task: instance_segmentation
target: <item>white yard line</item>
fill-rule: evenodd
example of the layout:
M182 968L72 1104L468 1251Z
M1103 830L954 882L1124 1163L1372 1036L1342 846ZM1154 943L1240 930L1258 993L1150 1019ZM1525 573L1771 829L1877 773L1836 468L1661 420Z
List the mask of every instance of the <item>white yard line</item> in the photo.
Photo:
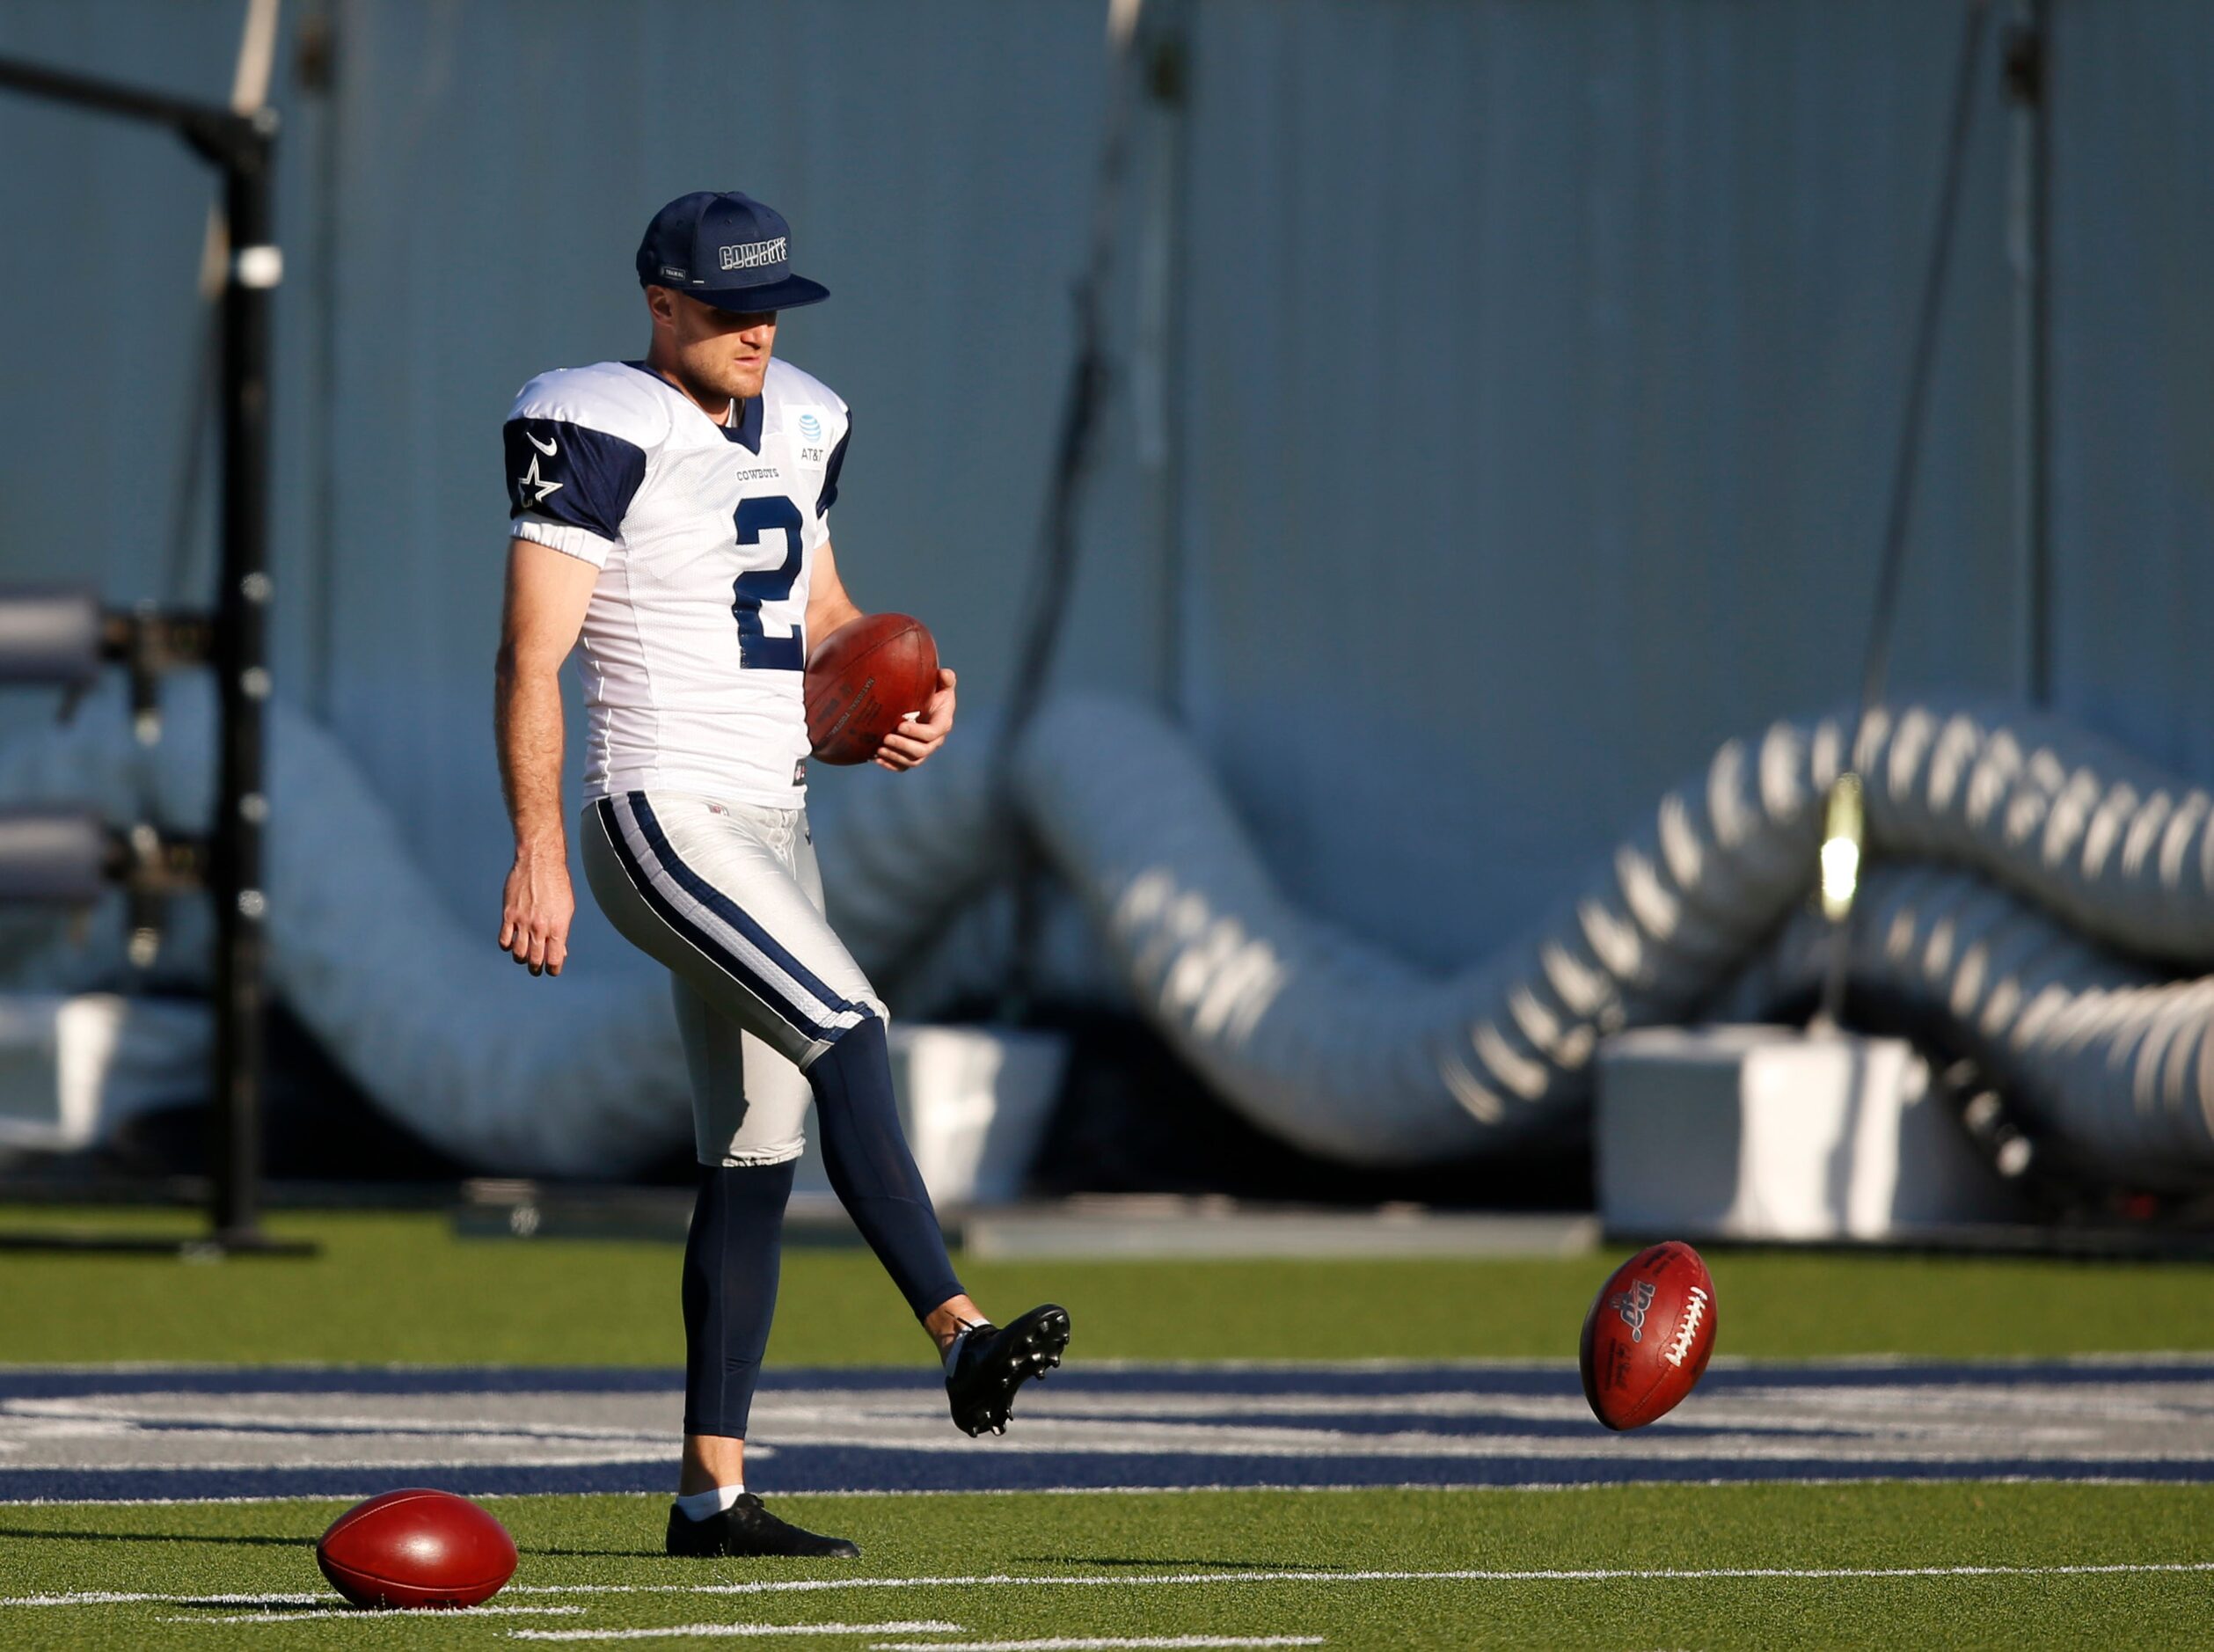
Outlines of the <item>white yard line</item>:
M267 1606L289 1604L305 1605L328 1604L332 1597L326 1592L229 1594L219 1595L87 1590L62 1593L0 1597L0 1606L20 1607L75 1606L148 1603L196 1605Z
M1749 1487L1863 1487L1879 1485L1953 1486L2037 1485L2114 1487L2198 1486L2207 1481L2155 1475L2079 1475L2029 1473L1948 1474L1888 1473L1881 1475L1750 1475L1567 1480L1357 1482L1281 1484L1266 1482L908 1489L855 1488L787 1490L775 1495L796 1498L926 1499L955 1497L1083 1496L1144 1496L1242 1493L1341 1495L1370 1492L1573 1492L1627 1488L1715 1488ZM486 1496L561 1495L569 1494L488 1493ZM298 1501L332 1502L340 1497L298 1498ZM665 1493L642 1493L631 1495L664 1498ZM100 1507L127 1505L102 1502ZM2203 1461L2196 1456L2179 1460Z
M707 1584L548 1584L509 1586L509 1595L603 1595L672 1594L715 1597L894 1589L1002 1587L1153 1587L1260 1583L1468 1582L1475 1583L1687 1582L1769 1579L1834 1581L2214 1574L2214 1560L2039 1565L1966 1565L1881 1568L1467 1568L1429 1570L1239 1570L1129 1575L959 1575L876 1578L767 1580ZM1 1597L0 1607L61 1607L144 1604L266 1608L288 1604L328 1606L328 1594L203 1595L91 1590ZM336 1615L365 1617L394 1615L348 1611ZM296 1621L303 1613L280 1613L271 1617ZM479 1607L475 1612L517 1611L515 1607Z
M1876 1580L2214 1573L2214 1561L2094 1563L2039 1566L1941 1566L1899 1568L1482 1568L1429 1570L1247 1570L1131 1575L986 1575L807 1580L777 1580L693 1585L517 1585L516 1593L681 1593L742 1596L852 1590L1022 1586L1141 1587L1263 1583L1467 1582L1486 1583L1578 1582L1691 1582L1740 1579Z
M815 1623L796 1625L701 1623L661 1627L562 1630L511 1630L511 1638L557 1641L606 1641L678 1638L732 1638L790 1635L854 1636L879 1634L959 1634L961 1625L932 1619L870 1624ZM938 1641L902 1644L932 1648L946 1644Z
M2045 1485L2114 1487L2199 1485L2206 1482L2162 1476L2121 1474L2080 1475L2047 1473L1920 1474L1908 1473L1868 1476L1745 1475L1586 1480L1339 1482L1312 1484L1231 1483L902 1489L856 1488L801 1489L780 1494L793 1497L924 1499L954 1497L1178 1495L1231 1493L1341 1494L1385 1491L1442 1492L1567 1492L1639 1487L1706 1488L1780 1485L1815 1487L1909 1484L1939 1486ZM0 1497L0 1509L149 1508L221 1504L332 1503L376 1495L372 1489L358 1488L351 1491L245 1496L103 1499ZM475 1491L464 1485L457 1495L499 1499L586 1495L560 1492ZM663 1502L666 1492L598 1493ZM0 1597L0 1606L16 1603Z

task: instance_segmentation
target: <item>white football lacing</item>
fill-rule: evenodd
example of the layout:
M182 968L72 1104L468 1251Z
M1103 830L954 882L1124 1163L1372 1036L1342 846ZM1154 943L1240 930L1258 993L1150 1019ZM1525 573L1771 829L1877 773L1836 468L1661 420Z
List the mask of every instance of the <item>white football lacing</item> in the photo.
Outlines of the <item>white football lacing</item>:
M1675 1334L1663 1355L1670 1363L1680 1369L1688 1356L1706 1312L1708 1298L1703 1289L1695 1286L1691 1289L1684 1310Z

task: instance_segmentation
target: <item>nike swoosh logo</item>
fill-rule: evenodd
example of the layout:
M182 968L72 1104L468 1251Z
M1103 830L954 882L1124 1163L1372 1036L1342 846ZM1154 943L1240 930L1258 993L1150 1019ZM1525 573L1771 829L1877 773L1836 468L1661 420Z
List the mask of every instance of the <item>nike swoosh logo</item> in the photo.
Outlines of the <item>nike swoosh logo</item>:
M526 431L526 439L541 452L550 457L557 453L558 442L550 440L541 444L536 437Z

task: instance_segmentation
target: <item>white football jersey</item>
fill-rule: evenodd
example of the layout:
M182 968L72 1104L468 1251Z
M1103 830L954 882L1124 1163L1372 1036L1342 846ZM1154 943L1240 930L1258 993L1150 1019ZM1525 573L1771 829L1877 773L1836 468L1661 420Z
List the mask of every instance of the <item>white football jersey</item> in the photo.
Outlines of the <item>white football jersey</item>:
M522 387L503 431L513 534L589 561L600 569L580 640L589 728L586 793L591 799L646 789L683 790L771 807L798 807L804 796L806 612L814 552L825 543L850 424L846 404L811 376L772 357L761 395L739 407L735 423L720 424L643 363L610 362L545 373Z

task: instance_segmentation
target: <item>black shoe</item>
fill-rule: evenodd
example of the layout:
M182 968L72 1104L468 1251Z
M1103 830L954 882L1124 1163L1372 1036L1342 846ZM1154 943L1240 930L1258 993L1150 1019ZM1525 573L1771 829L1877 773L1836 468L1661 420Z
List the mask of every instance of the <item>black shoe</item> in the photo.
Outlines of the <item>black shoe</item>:
M742 1557L859 1558L859 1547L848 1539L816 1535L793 1526L767 1511L759 1497L750 1493L742 1493L731 1509L703 1520L692 1520L672 1505L666 1538L666 1552L675 1557Z
M1004 1328L986 1325L971 1329L963 1340L946 1383L953 1420L972 1437L988 1430L1004 1434L1015 1390L1025 1381L1059 1365L1071 1332L1069 1312L1056 1305L1046 1305L1031 1310Z

